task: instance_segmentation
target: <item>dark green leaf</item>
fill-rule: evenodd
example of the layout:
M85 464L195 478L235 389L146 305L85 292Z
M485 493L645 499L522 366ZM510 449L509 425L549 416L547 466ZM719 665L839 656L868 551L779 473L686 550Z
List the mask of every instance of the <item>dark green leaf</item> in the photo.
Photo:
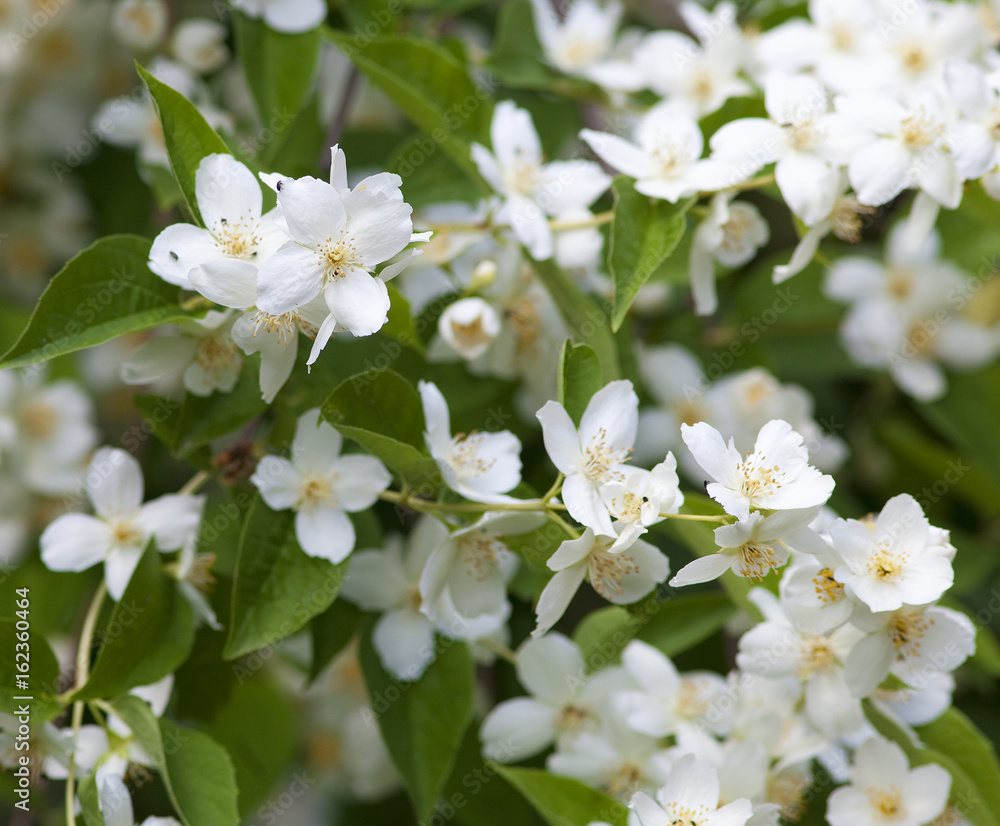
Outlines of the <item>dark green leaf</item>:
M481 185L483 194L490 192L471 159L470 146L473 141L488 144L493 102L488 91L474 81L464 65L451 53L437 44L405 36L378 37L362 41L345 33L327 30L326 34L369 79L392 99L432 142L441 146L471 179Z
M615 826L626 826L628 811L626 806L572 778L551 774L542 770L499 767L498 770L502 777L523 795L550 826L586 826L595 821L602 821Z
M232 17L237 53L248 85L255 100L261 126L273 135L269 146L278 147L281 142L281 137L289 128L307 101L317 69L322 39L319 28L294 34L275 31L260 18L251 18L236 12Z
M604 381L609 382L621 377L615 340L612 334L607 313L583 293L578 286L552 259L543 261L531 260L532 267L557 306L571 333L573 339L578 343L588 344L598 355Z
M503 4L497 17L496 34L487 65L490 71L494 73L508 86L515 88L549 88L558 77L542 60L543 52L535 28L531 0L515 0Z
M205 120L194 104L174 89L158 80L144 68L136 64L137 71L149 90L155 108L163 130L164 141L173 171L190 212L200 224L201 218L195 191L195 178L198 166L203 158L212 154L231 154L226 144Z
M604 386L602 379L600 362L596 352L590 346L583 344L575 345L568 339L564 342L561 352L558 379L558 397L577 427L592 396Z
M674 250L683 236L686 228L685 214L694 202L693 198L684 199L675 204L649 197L635 191L633 179L619 175L612 183L615 199L615 211L611 229L607 263L614 282L614 301L611 327L614 332L619 329L629 308L641 288L657 268Z
M299 630L314 616L326 610L336 598L346 572L347 562L336 565L325 559L310 557L300 547L295 535L295 513L291 510L273 512L259 498L249 509L242 533L234 580L231 613L224 656L232 659L262 647L273 644Z
M313 618L310 623L310 631L312 642L312 660L309 673L309 681L313 682L353 638L360 624L362 612L345 600L338 600L324 612Z
M390 286L388 290L391 304L388 313L388 320L381 330L380 334L388 335L405 345L411 347L419 353L424 354L426 349L417 332L416 324L410 310L410 304L402 294Z
M436 657L418 681L410 683L398 681L384 670L370 640L373 622L369 622L362 636L360 660L373 711L387 748L404 782L419 820L426 822L449 775L465 731L472 718L475 691L473 663L465 643L439 637Z
M179 726L169 720L161 719L159 724L165 758L163 770L171 799L185 826L238 826L240 820L237 809L237 788L233 764L225 749L204 733Z
M992 814L992 822L982 819L976 820L969 814L965 815L979 826L994 826L1000 816L1000 766L995 747L962 712L955 708L950 708L943 715L933 722L916 729L921 741L934 750L946 755L958 765L978 791L981 806L977 807ZM961 802L960 789L953 789L952 798Z
M17 341L0 362L2 368L20 367L93 346L126 334L193 317L194 313L184 310L178 303L179 289L151 273L147 266L151 242L137 236L117 235L101 239L75 256L54 276L41 296L26 327Z
M78 787L78 796L84 823L88 826L106 826L99 802L99 793L94 772L81 781Z
M73 700L109 697L134 687L152 684L175 670L187 658L194 641L194 617L192 609L178 589L176 580L164 572L161 556L151 542L144 552L120 601L116 603L104 628L98 633L101 647L88 681L74 696Z
M414 487L435 488L440 485L440 476L436 464L424 448L423 430L425 426L422 404L416 389L404 378L394 371L373 369L348 378L335 388L323 404L322 416L346 436L361 445L378 458L391 470Z

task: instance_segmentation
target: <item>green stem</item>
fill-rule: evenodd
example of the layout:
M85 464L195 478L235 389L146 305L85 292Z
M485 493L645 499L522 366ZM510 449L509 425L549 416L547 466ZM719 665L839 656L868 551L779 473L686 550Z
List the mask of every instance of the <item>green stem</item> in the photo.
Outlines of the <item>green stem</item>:
M491 651L509 662L516 664L516 655L514 651L507 646L488 637L483 637L475 641L477 644Z
M202 470L195 474L177 493L183 495L193 494L202 487L205 483L209 481L211 477L207 471Z
M543 502L548 503L561 492L561 489L564 478L563 472L559 472L555 480L550 488L541 498ZM547 505L547 507L551 507L551 505Z
M552 507L563 508L557 505L547 506L543 500L521 500L505 503L453 503L435 502L414 497L412 494L399 493L387 490L379 495L382 500L398 504L418 512L435 513L481 513L497 511L542 512Z
M76 675L73 688L68 693L74 693L85 685L89 677L90 653L97 621L107 590L106 584L103 580L94 596L84 621L76 659ZM76 826L75 808L74 804L75 794L75 757L84 709L84 702L79 700L73 704L72 715L72 747L70 752L65 796L67 820L68 826Z
M659 513L660 517L675 519L699 521L726 523L730 520L728 515L709 515L689 514Z
M578 539L581 535L580 531L579 531L568 523L553 510L547 508L546 512L546 516L562 528L568 535L574 539Z

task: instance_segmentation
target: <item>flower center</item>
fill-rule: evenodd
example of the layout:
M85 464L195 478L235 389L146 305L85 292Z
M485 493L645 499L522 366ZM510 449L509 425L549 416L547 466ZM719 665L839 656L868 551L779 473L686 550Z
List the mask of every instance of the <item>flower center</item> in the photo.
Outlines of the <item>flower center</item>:
M214 589L216 578L212 575L211 570L216 560L216 555L212 553L197 554L190 569L184 579L192 584L198 591L204 594L210 594Z
M133 547L142 545L144 538L143 532L134 519L129 517L117 517L109 520L109 527L113 544L120 547Z
M556 56L558 60L554 61L566 68L582 68L600 57L604 50L604 40L600 38L588 37L585 33L577 32L568 36Z
M556 728L559 732L564 733L575 729L581 726L594 716L587 708L568 703L560 709L556 723Z
M698 67L691 70L691 80L689 84L689 96L696 101L706 105L715 92L715 84L710 72L703 67Z
M245 226L241 223L230 223L223 217L213 231L217 247L228 256L243 260L248 260L257 256L257 249L260 239L256 232L256 227Z
M752 580L761 580L773 568L777 567L781 564L771 544L755 541L750 541L737 548L737 555L739 562L739 575Z
M850 24L842 20L831 23L827 28L827 30L831 44L836 51L847 52L853 48L855 40L855 29Z
M883 819L897 818L905 813L901 794L895 786L891 786L887 789L880 789L868 788L866 792L873 811Z
M827 567L822 569L813 577L813 581L816 595L821 602L826 603L831 603L839 600L843 598L845 594L845 590L843 584L835 580L832 569Z
M722 226L723 237L720 247L731 254L739 254L746 251L746 243L744 239L755 223L754 216L742 210L730 209L729 218Z
M236 370L242 362L242 356L238 348L227 336L217 335L210 335L202 338L195 359L198 365L218 382L222 375Z
M863 227L862 216L872 215L876 212L876 208L863 205L853 196L840 197L836 199L830 218L833 233L842 240L849 243L858 243L861 239Z
M903 655L907 654L903 649L911 648L915 651L920 647L920 640L933 623L933 619L928 619L921 611L903 614L899 614L894 617L890 625L890 634L893 645Z
M902 577L903 565L908 558L908 554L894 554L886 547L880 544L867 563L867 571L868 575L889 583L895 583Z
M477 581L482 582L494 576L499 569L500 558L509 550L500 540L495 537L481 533L477 533L461 537L461 558L468 571Z
M815 148L822 136L823 131L812 117L794 122L783 123L782 125L791 148L798 151L809 151Z
M692 153L684 147L673 141L663 140L653 147L650 154L660 167L660 176L664 178L671 178L688 165Z
M915 39L901 44L896 50L903 68L908 73L912 75L918 75L926 71L931 64L931 60L922 42Z
M699 806L695 809L678 803L669 803L665 808L667 816L671 818L668 822L670 826L701 826L708 817L710 813L708 808L705 805Z
M738 464L737 471L742 477L740 490L746 496L751 499L764 496L772 495L782 486L779 480L785 475L778 465L768 467L766 456L756 453L750 453L744 462Z
M257 311L251 320L252 334L254 338L262 330L269 335L276 335L281 344L286 345L295 340L297 326L300 321L300 315L296 310L280 315L275 315L261 311Z
M447 459L448 463L460 479L470 479L479 477L487 473L496 462L495 458L487 460L482 455L483 434L473 432L467 436L460 434L453 439Z
M514 192L530 197L541 184L540 169L534 160L523 157L520 152L511 165L505 170L504 179L508 188Z
M297 507L301 510L312 510L323 505L330 506L333 496L332 483L333 479L329 476L323 476L313 473L306 473L299 486L299 496Z
M629 797L641 787L643 776L642 769L631 761L626 761L608 778L607 792L610 797L623 798Z
M19 419L25 431L32 437L36 439L44 439L52 435L56 429L59 421L59 416L55 409L45 401L36 399L23 406L20 412Z
M489 333L484 330L482 317L478 316L471 321L465 324L453 319L450 324L452 333L457 343L464 349L472 349L489 344L493 338Z
M945 129L944 124L930 116L921 105L915 112L907 117L901 122L900 131L900 137L905 147L911 151L917 151L934 144L943 136Z
M504 316L514 332L517 342L518 353L530 350L538 339L541 323L540 315L533 301L528 296L522 296L516 300L504 310Z
M818 672L822 673L828 671L833 665L835 661L835 656L826 637L817 635L803 640L802 654L797 674L802 679L806 679L812 674Z
M328 238L318 246L318 250L321 266L327 279L345 277L348 271L354 267L356 263L357 250L353 238L341 236L335 243L332 238Z
M628 460L631 449L607 444L607 434L606 429L602 427L597 432L585 449L583 469L585 475L594 481L603 482L624 479L624 475L618 470L619 466Z
M621 583L623 578L629 575L639 574L639 567L627 551L620 553L612 554L600 549L596 549L588 556L588 571L591 584L595 591L610 602L616 597L620 598L624 596L625 592Z

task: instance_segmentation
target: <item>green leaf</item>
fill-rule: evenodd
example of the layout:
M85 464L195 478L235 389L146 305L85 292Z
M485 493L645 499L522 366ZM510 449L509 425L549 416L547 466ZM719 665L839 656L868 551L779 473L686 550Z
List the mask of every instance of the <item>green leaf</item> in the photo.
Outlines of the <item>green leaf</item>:
M237 808L238 793L232 761L225 749L204 733L179 726L169 720L161 719L159 725L165 758L163 772L174 807L185 826L238 826L240 820Z
M379 332L392 337L401 343L412 348L422 355L427 351L418 334L416 322L411 313L409 301L393 287L389 286L390 307L387 314L388 321Z
M310 683L316 680L330 662L344 649L354 636L361 622L362 612L346 600L338 600L324 612L313 618L310 623L310 631L312 642L312 658L309 674Z
M592 396L603 387L600 360L593 348L585 344L575 345L567 338L561 350L558 377L558 397L577 427Z
M979 805L976 809L991 813L992 821L983 819L977 820L967 813L968 818L979 826L992 826L1000 821L1000 763L994 746L961 711L953 707L932 723L916 728L922 742L937 752L946 755L958 765L978 791ZM953 789L952 799L964 806L963 799L957 789Z
M232 17L237 54L249 87L255 101L262 128L271 131L275 136L269 146L280 149L280 136L287 131L307 101L311 90L318 65L322 38L319 28L294 34L279 32L270 27L260 18L251 18L236 12Z
M362 637L359 657L372 707L388 751L402 778L419 820L427 821L451 771L454 760L472 716L475 690L473 662L465 643L438 637L436 658L416 682L402 682L385 672L370 638L374 621L369 621Z
M970 373L952 374L949 378L950 389L947 395L936 401L918 405L918 409L933 427L959 449L963 456L989 476L995 483L1000 484L1000 430L996 426L1000 413L1000 365L993 364L985 369ZM966 469L960 466L954 471L959 478L965 475Z
M193 611L178 589L176 580L164 572L161 555L151 541L145 550L120 601L115 604L103 629L98 634L101 647L88 681L73 697L74 701L112 696L136 686L152 684L175 670L187 657L193 645L195 628Z
M27 702L32 720L38 724L57 715L62 708L54 698L59 694L59 681L60 671L58 661L44 636L36 629L31 617L29 606L26 620L16 616L12 619L0 618L0 711L14 713ZM26 688L18 689L16 679L26 679ZM14 698L30 696L30 701L18 700Z
M946 769L952 777L949 799L960 803L963 816L976 826L1000 826L995 813L1000 811L989 803L990 798L995 802L1000 788L997 784L996 757L992 747L982 742L982 735L975 731L965 717L946 714L943 723L917 729L921 737L925 728L930 728L930 740L949 751L924 748L914 742L908 730L877 709L868 698L861 702L866 718L882 736L894 742L902 748L912 768L925 764L936 763ZM993 784L981 789L965 770L970 762L976 777ZM941 736L957 738L955 744L940 741ZM977 760L985 761L980 767L974 765Z
M268 405L262 400L257 370L245 366L235 386L229 393L216 392L204 397L188 393L182 401L156 396L136 396L136 409L157 431L157 435L176 455L185 455L195 448L233 432L268 409Z
M166 719L157 719L148 703L135 696L124 694L110 701L111 708L127 725L136 741L151 758L162 779L176 812L185 826L237 826L239 819L236 808L237 790L232 763L226 750L204 733L181 727Z
M541 261L531 259L531 266L556 304L571 333L575 342L589 345L598 356L604 381L609 382L621 377L615 340L609 327L607 313L593 301L581 292L579 287L552 259Z
M472 78L466 68L451 52L436 44L408 36L377 37L362 42L346 33L326 30L326 36L426 134L431 144L425 154L430 154L436 145L448 153L467 176L481 186L483 194L491 192L471 160L471 142L489 143L489 130L492 114L490 91L478 85Z
M522 769L498 767L499 774L523 795L550 826L586 826L595 821L603 821L614 826L626 826L628 811L626 806L572 778L555 775L536 769Z
M503 4L497 17L496 34L487 63L488 69L495 74L508 86L515 88L549 88L558 77L542 60L543 51L535 29L534 17L530 0L515 0Z
M174 89L158 80L137 62L136 69L149 91L163 131L164 142L171 165L187 206L197 222L202 223L195 192L195 178L197 169L202 159L211 154L231 154L226 144L205 120L194 104Z
M235 687L228 702L209 720L202 725L202 730L227 750L233 763L239 796L238 804L240 812L244 815L264 802L282 779L286 778L297 752L301 748L302 718L296 705L289 702L288 688L283 682L279 687L265 674L258 674ZM311 785L311 775L305 785Z
M424 447L423 432L425 424L421 400L414 386L395 371L372 369L346 379L333 390L322 406L322 416L344 435L358 443L383 462L387 467L412 486L424 489L437 488L442 484L436 463Z
M631 611L618 606L611 606L592 612L581 621L572 635L582 652L589 671L596 671L617 660L621 652L632 639L639 639L657 648L670 658L681 654L718 632L736 612L736 608L725 594L716 592L703 592L676 597L667 602L638 603Z
M326 610L333 602L339 592L347 567L346 561L336 565L325 559L310 557L301 548L295 535L295 511L272 511L258 498L250 508L242 532L234 577L230 622L224 654L226 659L232 659L285 638L302 628L312 617Z
M99 794L96 782L96 771L80 782L78 789L78 795L84 822L88 826L107 826L99 806Z
M621 326L627 312L639 291L653 273L678 245L686 229L686 213L696 199L688 198L673 204L643 195L634 189L635 180L624 176L617 176L612 183L615 199L614 217L611 227L607 264L614 281L614 296L611 329L616 332Z
M138 236L114 235L99 240L73 257L52 279L41 296L22 334L0 362L0 368L22 367L96 345L126 334L193 317L195 314L184 310L178 303L179 289L151 273L147 265L151 242Z

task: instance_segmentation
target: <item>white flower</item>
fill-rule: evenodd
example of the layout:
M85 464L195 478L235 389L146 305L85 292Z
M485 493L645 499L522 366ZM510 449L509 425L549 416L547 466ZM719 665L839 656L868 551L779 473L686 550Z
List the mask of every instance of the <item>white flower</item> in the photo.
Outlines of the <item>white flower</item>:
M532 7L537 34L548 62L565 73L588 75L588 70L610 54L614 44L615 34L622 15L622 4L616 0L612 0L601 6L594 0L580 0L568 8L564 20L558 20L547 0L533 0Z
M747 177L765 164L775 162L775 178L782 196L790 208L810 227L829 214L839 190L840 179L837 164L846 163L859 140L851 126L841 114L828 114L826 93L822 85L812 77L774 74L765 81L765 105L770 119L747 118L731 121L722 126L711 138L712 157L730 163L740 171L741 177Z
M552 462L566 476L562 489L562 497L571 516L597 533L611 537L613 530L607 508L599 496L600 486L608 482L623 481L625 477L625 464L635 441L638 419L638 398L629 380L610 382L592 397L582 417L578 431L563 405L555 401L548 401L536 415L542 427L545 448Z
M452 437L447 402L435 384L421 380L418 386L420 392L426 424L425 441L448 486L470 500L484 502L503 502L512 500L505 493L518 485L521 480L520 440L507 430L494 433L474 433Z
M164 39L168 26L169 10L164 0L119 0L113 10L110 22L113 33L123 44L132 49L143 51L155 49Z
M684 826L745 826L752 813L752 806L749 800L742 798L728 803L720 808L720 785L716 770L693 755L686 755L676 762L670 772L666 785L657 792L655 801L645 793L639 792L632 797L629 807L637 816L641 826L669 826L680 823Z
M125 384L147 384L181 371L185 389L194 395L205 397L216 391L227 393L233 390L242 371L243 360L231 334L232 315L228 312L209 311L204 318L184 321L177 325L178 335L157 336L140 345L122 361L120 377Z
M750 261L760 247L767 243L770 237L769 227L757 208L748 202L740 201L730 203L735 193L730 191L716 194L712 200L710 213L698 225L693 233L689 262L692 294L696 313L700 315L711 315L717 309L717 301L713 260L727 267L738 267Z
M434 627L421 610L423 602L419 587L421 575L432 552L449 541L448 529L432 516L422 516L410 534L405 545L396 537L389 537L381 550L365 550L353 553L350 567L341 589L341 595L366 611L376 611L382 613L373 629L372 643L384 667L398 679L412 681L420 678L435 656Z
M438 322L438 331L443 341L453 350L466 359L473 359L483 355L500 331L501 323L498 313L489 303L478 297L468 297L450 304L440 316Z
M524 533L535 529L546 521L541 514L510 512L487 513L475 524L452 532L445 542L438 544L428 558L420 579L421 610L442 632L454 638L474 640L494 633L508 618L511 608L507 593L507 585L516 572L519 559L502 540L505 535Z
M716 110L730 97L751 94L752 90L747 82L737 77L742 54L728 45L723 38L709 40L703 47L684 34L671 31L658 31L647 35L634 51L634 62L645 77L647 86L669 100L678 102L698 118Z
M811 725L829 737L845 736L854 732L862 725L864 719L859 699L852 696L846 681L843 662L861 633L847 624L828 634L819 633L816 629L794 624L771 592L759 587L751 590L749 596L766 618L740 638L736 663L742 671L772 679L790 677L798 679L806 717Z
M725 679L713 672L697 671L680 674L670 659L655 647L639 640L631 640L622 653L622 665L638 685L640 689L618 692L613 699L628 726L641 733L657 738L689 731L707 729L723 735L729 722L728 716L719 712L719 706L727 695Z
M274 510L296 510L295 525L296 536L305 554L339 563L349 555L355 544L355 530L347 514L370 508L391 482L391 476L382 463L374 457L360 454L341 455L342 437L332 426L319 418L320 410L313 408L299 417L291 447L291 460L275 456L265 456L249 480L258 488L265 503Z
M376 333L386 322L390 299L384 282L399 271L391 265L376 276L374 268L401 252L414 239L410 215L412 210L399 193L400 178L393 175L375 176L378 186L346 190L346 171L341 175L338 149L334 147L330 184L312 177L276 179L278 205L292 240L262 264L257 278L258 309L277 316L300 308L322 293L331 314L317 335L316 346L322 350L337 324L359 337Z
M516 664L518 679L531 696L514 698L500 703L485 716L480 731L484 756L505 763L517 762L540 752L559 739L597 728L613 685L621 683L620 676L609 669L598 673L595 677L588 679L582 653L573 641L559 633L550 633L540 638L527 640L517 649Z
M828 799L826 817L831 826L865 826L892 822L896 826L921 826L933 820L945 810L952 779L945 769L936 764L927 764L911 770L904 752L898 745L880 737L874 737L861 744L854 754L850 785L835 789Z
M556 572L542 591L536 606L537 625L531 636L538 637L552 627L562 616L582 582L587 579L600 596L615 604L632 604L648 594L670 574L669 560L658 548L638 538L624 550L610 551L615 539L611 536L596 536L589 526L579 538L564 541L547 562L548 568Z
M190 540L182 548L176 567L171 570L178 583L178 589L191 606L199 623L203 622L214 630L221 630L223 626L219 623L215 613L205 595L216 583L210 572L216 558L213 553L197 554L195 550L196 543Z
M975 629L968 617L956 611L938 606L904 606L896 610L874 613L860 606L851 619L853 625L866 632L849 654L845 663L847 681L856 697L867 697L892 672L916 689L925 688L932 673L952 671L975 651Z
M919 188L947 209L955 208L961 200L961 177L958 173L954 156L948 146L949 118L939 98L929 90L908 106L885 94L859 92L838 98L835 102L837 112L844 116L861 138L860 143L851 153L847 169L850 181L862 205L876 206L887 203L906 188Z
M98 804L106 826L136 826L129 790L123 779L115 774L103 778L100 782L98 788ZM150 816L143 820L139 826L182 826L177 820L171 817L162 817Z
M554 251L553 235L546 216L556 216L572 208L589 206L610 185L610 179L596 163L582 160L560 161L543 164L540 142L529 113L519 108L511 101L502 101L496 105L491 126L492 151L477 143L472 144L472 158L484 178L504 200L495 217L499 222L508 222L519 241L526 246L533 257L540 260L551 258Z
M262 193L257 180L247 167L228 154L211 154L202 159L196 172L195 195L205 229L186 223L173 224L162 231L155 240L150 251L149 268L169 283L197 291L211 300L226 307L245 309L254 305L257 297L256 281L259 265L288 241L276 224L274 211L262 215Z
M720 165L714 162L700 159L704 144L701 131L697 123L687 110L675 103L665 102L654 107L642 117L635 129L635 143L612 134L583 129L579 135L603 161L627 175L637 179L635 189L640 193L674 203L681 198L692 195L699 191L721 188L725 184Z
M799 433L783 420L772 420L761 428L752 452L744 459L738 453L731 438L727 447L718 431L705 423L681 426L682 437L701 467L716 481L707 484L706 491L730 513L744 520L748 519L751 507L769 510L810 508L825 503L834 489L834 480L808 464L808 452Z
M20 373L4 369L0 374L0 458L6 470L12 473L21 485L36 492L49 495L69 493L75 490L81 480L88 455L97 442L97 432L93 422L94 414L92 401L75 382L66 379L43 384L45 373Z
M615 528L620 532L609 552L623 550L645 532L647 527L666 518L660 514L677 513L683 504L684 498L679 489L679 482L676 472L676 461L673 455L668 453L665 459L649 471L639 468L631 468L624 482L611 481L600 488L600 494L609 512L617 521Z
M209 74L220 68L228 61L230 54L226 44L228 30L221 22L204 18L190 18L178 22L171 36L171 48L175 56L183 65L200 74Z
M295 33L304 32L315 28L326 19L327 5L321 0L233 0L233 6L251 17L258 18L263 17L265 23L274 30L286 33Z
M153 539L159 552L177 551L196 534L201 518L205 497L179 494L165 495L142 505L143 479L139 463L124 450L105 447L96 451L88 469L86 480L88 496L97 515L65 514L57 518L45 529L40 539L42 562L53 571L83 571L103 560L108 591L113 599L120 600L147 544Z
M847 622L858 602L844 585L836 580L833 572L842 564L838 555L829 547L824 551L813 554L801 554L797 556L782 577L780 585L781 598L786 611L796 624L808 624L822 632L831 631Z
M730 568L737 575L755 580L761 579L772 570L782 566L787 562L791 549L806 552L822 552L827 550L826 543L807 526L814 520L820 509L816 506L811 508L782 510L765 517L758 512L751 513L749 517L734 524L724 525L715 530L714 537L721 551L694 560L683 568L671 579L670 584L676 587L713 580Z
M931 527L918 502L906 493L890 498L872 525L852 519L834 522L830 530L832 541L844 564L835 571L836 578L873 611L891 611L901 608L903 604L920 605L936 601L953 583L953 573L950 559L946 554L950 547Z
M298 309L277 317L259 310L246 312L234 322L231 333L233 341L248 355L260 352L261 358L259 381L263 400L268 403L272 402L289 377L295 364L298 348L298 337L300 332L316 337L319 328L328 315L328 309L320 296ZM306 364L311 364L319 352L314 348Z

